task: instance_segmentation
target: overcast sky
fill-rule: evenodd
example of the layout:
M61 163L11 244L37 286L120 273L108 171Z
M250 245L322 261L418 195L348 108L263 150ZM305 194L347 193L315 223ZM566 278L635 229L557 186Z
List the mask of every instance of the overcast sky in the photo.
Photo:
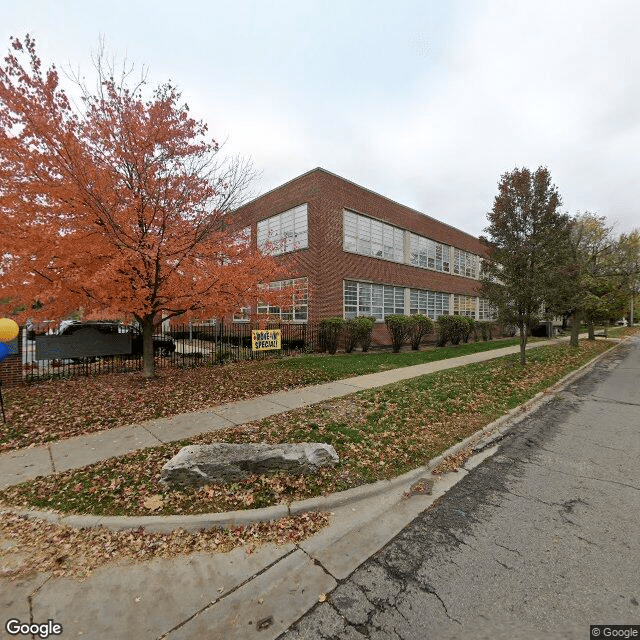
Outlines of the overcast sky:
M640 224L640 5L639 1L487 1L483 2L342 0L334 2L296 0L282 2L123 0L90 3L85 0L3 0L0 32L5 52L11 35L34 34L42 62L91 70L90 59L102 35L110 51L149 68L149 78L155 85L169 79L178 85L194 116L206 120L215 139L227 141L226 150L251 157L262 175L255 191L262 193L318 166L478 236L483 231L501 174L516 167L546 165L559 189L566 212L594 211L617 223L616 231L627 232Z

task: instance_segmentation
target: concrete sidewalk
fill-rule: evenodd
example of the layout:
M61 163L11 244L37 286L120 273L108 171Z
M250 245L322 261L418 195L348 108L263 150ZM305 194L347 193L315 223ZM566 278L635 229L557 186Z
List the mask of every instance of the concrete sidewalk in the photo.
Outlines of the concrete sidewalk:
M204 411L193 412L102 431L52 442L46 445L25 448L0 454L0 489L37 477L79 468L140 449L196 436L201 434L239 425L306 406L349 395L365 389L370 389L443 370L485 361L519 352L519 345L406 367L270 394L247 400L220 405ZM569 339L563 338L558 340L545 341L528 344L527 350Z

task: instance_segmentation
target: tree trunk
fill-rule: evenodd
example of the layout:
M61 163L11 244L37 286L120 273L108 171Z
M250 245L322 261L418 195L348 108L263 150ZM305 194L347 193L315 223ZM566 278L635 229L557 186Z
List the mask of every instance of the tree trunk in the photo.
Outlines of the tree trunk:
M153 347L153 335L154 315L148 315L143 318L142 328L143 340L143 376L146 378L153 378L155 375L155 365Z
M580 327L580 315L577 311L572 314L571 335L570 346L574 347L578 346L579 333Z
M608 327L609 323L607 320L604 325L604 337L607 338L608 338Z
M588 322L588 339L591 340L595 340L595 325L593 321Z
M520 364L524 366L526 363L526 347L528 335L527 329L524 323L521 322L519 325L520 337Z

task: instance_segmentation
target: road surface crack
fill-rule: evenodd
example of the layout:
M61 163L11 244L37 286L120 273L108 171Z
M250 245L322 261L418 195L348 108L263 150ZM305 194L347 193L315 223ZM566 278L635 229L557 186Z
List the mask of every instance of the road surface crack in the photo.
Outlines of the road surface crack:
M425 591L430 594L435 596L441 604L448 619L462 626L461 622L449 614L448 609L445 603L434 587L430 583L425 583L420 587Z
M519 550L508 547L507 546L494 541L494 544L504 549L516 554L521 557L522 557L522 555L519 551Z

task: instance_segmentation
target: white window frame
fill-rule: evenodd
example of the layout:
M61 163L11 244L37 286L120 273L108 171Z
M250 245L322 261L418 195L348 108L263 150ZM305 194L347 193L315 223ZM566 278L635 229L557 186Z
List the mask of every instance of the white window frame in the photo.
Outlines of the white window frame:
M397 227L344 208L343 213L343 250L361 255L400 263L404 263L404 231Z
M496 310L490 303L488 299L479 298L478 310L478 319L482 321L487 321L496 319Z
M410 245L410 265L430 269L445 273L450 273L450 247L420 235L410 232L409 247Z
M410 288L410 304L409 311L410 315L419 314L426 315L434 321L442 315L450 315L450 293Z
M302 249L308 248L308 208L306 202L289 210L257 222L257 244L260 251L266 255L279 255Z
M383 322L388 315L406 315L405 296L405 290L403 286L390 285L352 280L343 280L343 318L348 319L364 316L374 317L377 322Z
M458 315L476 318L476 303L477 297L473 296L454 294L453 299L453 309L452 311L453 315Z
M291 305L284 308L258 302L257 307L257 314L262 315L267 315L273 319L277 319L283 322L289 322L303 324L308 322L308 277L297 278L271 282L266 286L270 290L279 290L293 286Z
M456 275L477 279L479 276L479 256L477 255L454 247L453 256L453 267L452 272Z

